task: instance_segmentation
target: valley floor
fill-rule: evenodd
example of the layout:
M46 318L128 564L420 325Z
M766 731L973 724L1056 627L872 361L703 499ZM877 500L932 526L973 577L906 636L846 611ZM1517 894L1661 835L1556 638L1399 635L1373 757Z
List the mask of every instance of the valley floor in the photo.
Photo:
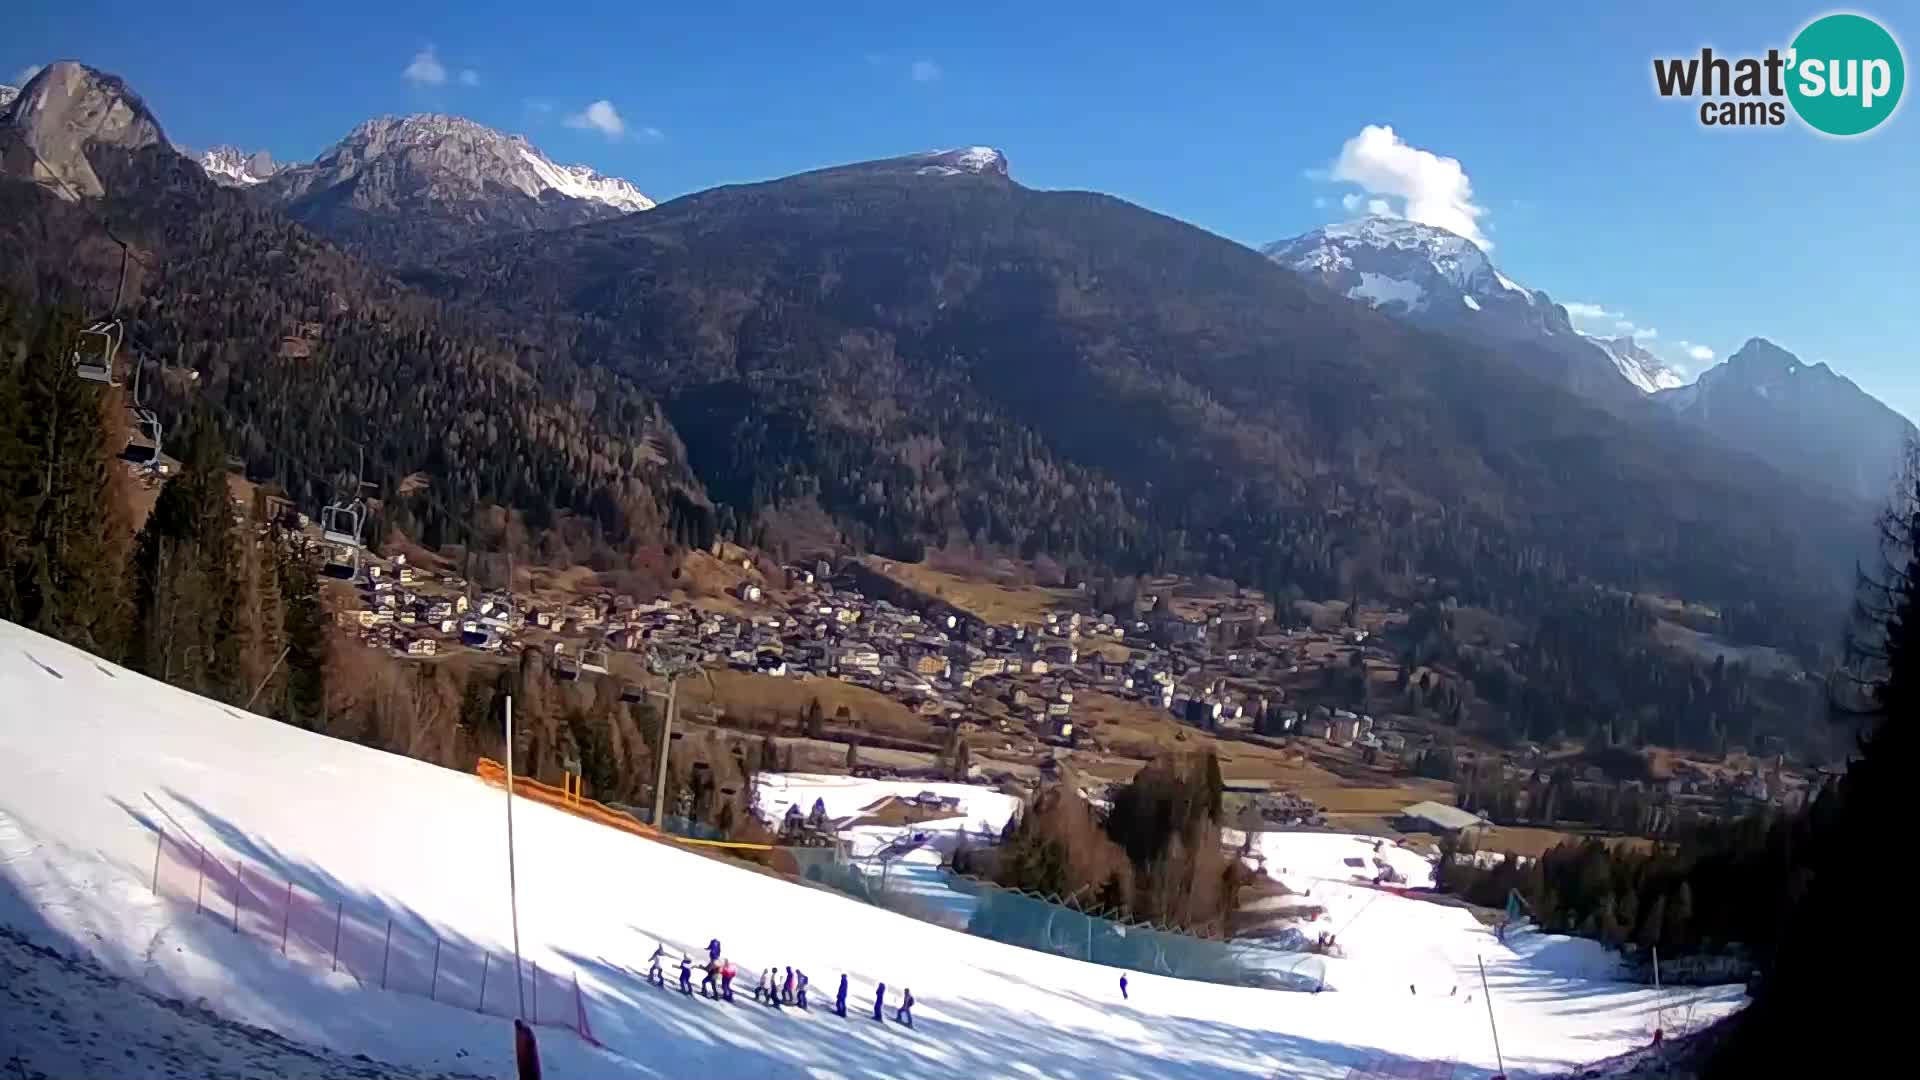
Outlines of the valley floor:
M575 973L598 1049L557 1028L541 1029L548 1077L809 1075L817 1080L885 1078L1347 1078L1412 1074L1480 1079L1496 1071L1484 1000L1451 990L1485 957L1509 1075L1542 1076L1643 1046L1658 1012L1680 1007L1679 999L1608 979L1585 944L1547 938L1505 949L1463 912L1352 885L1349 860L1371 858L1370 842L1341 837L1263 851L1269 862L1326 897L1331 918L1344 918L1349 970L1329 993L1302 995L1134 975L1122 1001L1117 970L989 942L595 825L524 799L514 809L522 952L546 971ZM0 624L0 919L19 940L77 955L140 994L203 1004L210 1015L340 1055L364 1054L420 1073L510 1074L511 1043L507 1020L359 983L201 914L155 869L158 832L260 874L446 944L450 956L512 956L503 795L477 778L312 734L188 695L11 625ZM744 971L731 1006L648 986L642 974L655 945L699 955L715 936ZM751 1005L752 973L773 964L807 971L818 1003L848 974L850 1019ZM908 987L919 1001L914 1031L870 1019L877 982L894 1004ZM1698 1023L1739 1008L1739 987L1690 992L1685 1006Z

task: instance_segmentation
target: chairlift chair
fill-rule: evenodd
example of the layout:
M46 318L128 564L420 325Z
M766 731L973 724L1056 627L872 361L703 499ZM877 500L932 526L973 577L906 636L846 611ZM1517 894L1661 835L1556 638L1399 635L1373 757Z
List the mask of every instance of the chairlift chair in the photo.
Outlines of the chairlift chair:
M352 544L330 544L328 556L322 572L329 577L345 581L354 581L360 576L360 547Z
M609 651L604 642L592 642L583 646L579 658L579 666L583 671L601 675L609 674Z
M323 508L321 519L322 536L326 541L358 550L362 547L361 535L364 527L366 508L362 501L356 499L346 504L329 504Z
M130 445L128 449L129 459L142 466L149 472L159 472L162 466L164 426L153 409L137 408L132 409L138 435L149 441L149 446Z
M124 328L117 318L99 321L80 331L76 337L72 355L74 374L83 379L112 386L120 385L114 363L124 335Z

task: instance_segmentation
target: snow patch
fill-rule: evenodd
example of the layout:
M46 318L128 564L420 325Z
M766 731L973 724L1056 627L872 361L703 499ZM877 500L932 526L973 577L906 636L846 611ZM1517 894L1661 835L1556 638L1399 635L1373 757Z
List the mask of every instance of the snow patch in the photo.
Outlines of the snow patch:
M1477 300L1471 295L1463 294L1461 298L1465 306L1472 310L1477 311L1481 310L1481 306Z
M1380 274L1362 271L1360 275L1360 283L1349 289L1347 295L1352 298L1364 300L1376 308L1391 303L1402 303L1410 310L1416 307L1424 300L1425 292L1418 284Z

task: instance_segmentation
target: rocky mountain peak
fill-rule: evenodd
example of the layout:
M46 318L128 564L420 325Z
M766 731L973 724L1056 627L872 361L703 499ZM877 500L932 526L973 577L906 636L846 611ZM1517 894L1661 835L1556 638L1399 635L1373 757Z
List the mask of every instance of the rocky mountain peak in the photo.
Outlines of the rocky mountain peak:
M0 136L27 152L6 154L9 170L18 170L66 199L101 197L107 192L86 154L97 145L132 150L167 142L163 130L141 99L119 79L73 61L58 61L41 70L0 112Z
M250 153L231 146L222 145L211 148L196 158L199 164L216 181L234 186L249 186L266 181L285 167L275 163L270 153L263 150Z

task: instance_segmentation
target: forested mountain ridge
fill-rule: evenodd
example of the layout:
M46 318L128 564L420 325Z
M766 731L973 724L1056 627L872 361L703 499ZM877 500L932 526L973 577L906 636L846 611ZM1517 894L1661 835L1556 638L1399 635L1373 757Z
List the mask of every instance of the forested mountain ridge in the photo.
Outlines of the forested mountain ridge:
M1843 594L1853 548L1871 511L1792 485L1678 426L1617 417L1527 374L1521 360L1402 325L1301 279L1249 249L1103 194L1025 189L1000 172L934 168L915 155L702 192L620 220L489 242L447 257L415 279L479 313L501 313L573 358L630 373L660 393L711 491L743 517L806 494L895 551L958 537L1117 568L1206 569L1273 588L1336 596L1433 575L1465 601L1535 611L1580 580L1671 590L1728 607L1754 606L1830 638L1830 609L1809 617L1808 606Z
M310 513L342 490L364 449L367 479L385 500L386 520L431 544L466 541L476 511L490 504L519 510L547 550L572 558L680 536L703 541L712 531L711 512L655 402L614 373L553 357L539 342L475 333L444 315L438 305L237 191L223 188L161 138L131 148L82 139L79 149L106 194L75 201L53 186L0 177L0 277L27 302L63 302L98 317L111 308L122 259L108 228L129 243L128 283L119 314L127 329L124 357L145 363L164 416L175 421L197 404L211 408L251 478L280 484ZM57 79L151 121L142 102L114 80L73 64L55 64L28 85L24 103L43 79ZM0 114L0 146L9 178L33 174L31 145L20 132L34 120Z

